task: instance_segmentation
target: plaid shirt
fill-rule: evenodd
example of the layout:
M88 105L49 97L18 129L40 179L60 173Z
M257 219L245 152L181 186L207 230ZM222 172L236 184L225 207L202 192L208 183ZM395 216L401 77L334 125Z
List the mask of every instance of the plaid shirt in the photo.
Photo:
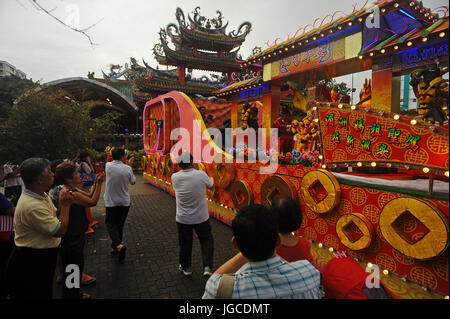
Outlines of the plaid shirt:
M250 262L241 267L235 274L234 285L232 299L274 299L278 298L291 299L320 299L322 296L319 288L320 284L320 274L318 270L307 261L303 260L289 263L281 260L277 255L267 260L259 262ZM216 295L220 280L223 275L215 274L210 277L206 285L203 299L214 299Z

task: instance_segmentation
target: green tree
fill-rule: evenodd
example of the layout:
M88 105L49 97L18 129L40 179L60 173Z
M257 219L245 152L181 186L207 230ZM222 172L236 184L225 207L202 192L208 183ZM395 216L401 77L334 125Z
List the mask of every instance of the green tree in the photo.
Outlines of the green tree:
M348 88L346 83L345 82L337 83L338 82L334 79L330 79L332 80L327 80L319 81L319 84L325 84L330 93L334 85L335 89L335 92L339 93L341 96L350 95L351 93L351 88Z
M9 112L13 106L14 102L25 90L34 86L33 81L26 79L22 79L13 75L11 76L0 77L0 122L7 120Z
M86 148L89 143L90 134L89 133L90 121L89 112L87 108L67 97L63 91L59 90L44 90L36 93L23 95L17 106L11 110L6 132L8 141L6 151L4 156L19 162L30 157L42 157L50 159L69 158L75 155L81 150ZM4 153L5 150L0 149L0 153Z
M91 126L96 134L107 134L116 133L119 129L118 120L124 115L117 111L109 111L97 117L91 117ZM89 114L91 114L90 110L96 105L92 104L88 106Z

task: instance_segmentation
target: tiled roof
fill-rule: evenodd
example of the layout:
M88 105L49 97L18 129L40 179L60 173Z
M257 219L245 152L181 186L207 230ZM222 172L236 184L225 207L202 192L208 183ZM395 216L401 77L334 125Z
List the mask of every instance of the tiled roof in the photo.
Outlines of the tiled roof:
M430 26L426 26L420 29L415 29L404 35L395 35L380 43L376 43L359 54L364 57L371 57L384 54L388 54L397 51L410 47L414 47L422 45L428 42L431 42L442 39L448 39L449 33L449 16L438 20Z
M262 83L262 75L257 77L245 80L240 82L236 82L220 90L213 92L217 95L227 94L239 91L239 90L243 90L258 86Z

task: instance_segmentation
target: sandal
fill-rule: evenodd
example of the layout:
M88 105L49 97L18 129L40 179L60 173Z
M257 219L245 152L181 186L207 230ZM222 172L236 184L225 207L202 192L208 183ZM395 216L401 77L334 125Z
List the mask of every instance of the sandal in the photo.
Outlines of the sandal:
M96 282L96 278L86 274L83 274L82 277L81 284L82 286L86 286L92 284Z

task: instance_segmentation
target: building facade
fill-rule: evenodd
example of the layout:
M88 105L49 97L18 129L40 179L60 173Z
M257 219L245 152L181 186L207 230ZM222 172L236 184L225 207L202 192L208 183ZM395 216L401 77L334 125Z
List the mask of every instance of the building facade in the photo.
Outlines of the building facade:
M7 76L14 75L22 79L26 79L26 74L11 64L5 61L0 60L0 77L3 76Z

